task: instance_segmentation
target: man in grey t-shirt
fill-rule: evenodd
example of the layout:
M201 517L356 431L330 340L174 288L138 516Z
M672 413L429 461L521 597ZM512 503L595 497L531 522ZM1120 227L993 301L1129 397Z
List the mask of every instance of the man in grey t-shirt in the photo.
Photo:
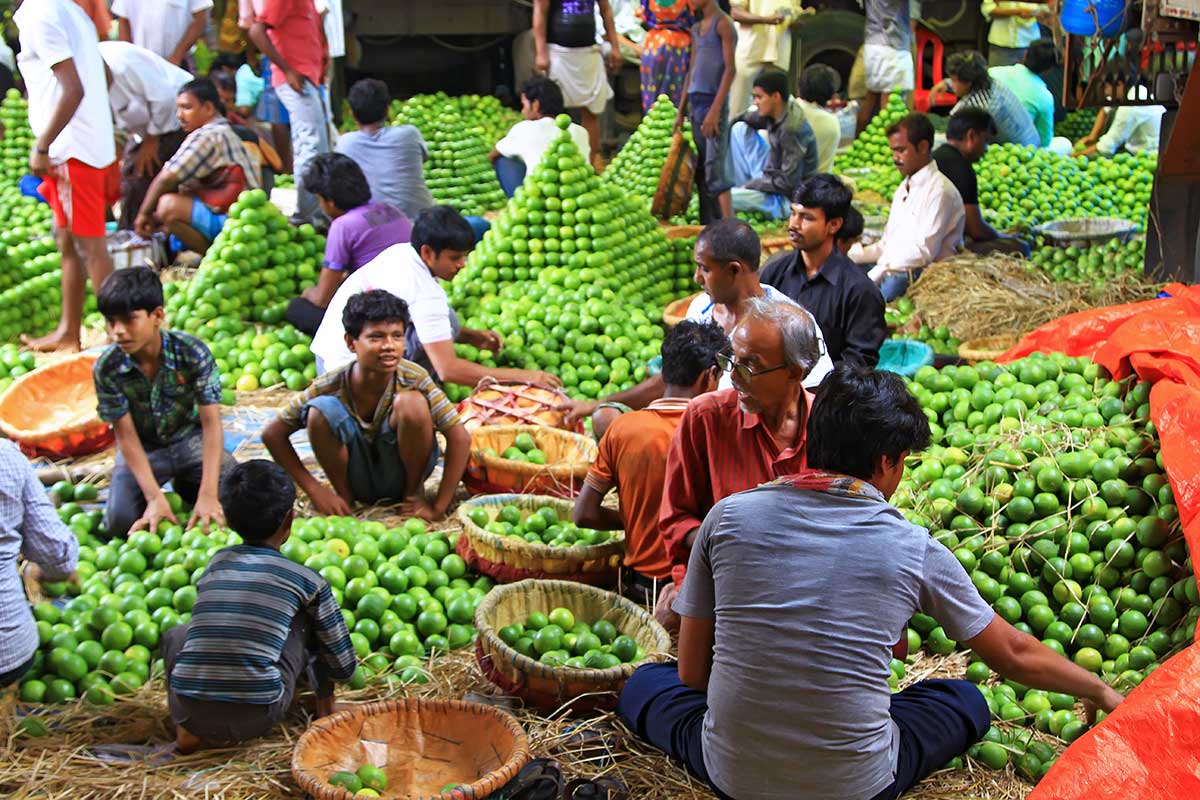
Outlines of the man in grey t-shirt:
M358 163L367 177L373 201L387 204L399 209L408 219L415 219L421 211L436 204L425 182L423 171L428 152L420 131L412 125L388 126L386 118L389 100L386 84L374 79L363 79L351 86L347 99L359 130L342 135L337 142L336 151L348 156Z
M746 800L810 798L856 800L891 800L979 740L989 727L988 706L975 686L964 681L927 679L892 696L887 683L890 651L915 611L935 616L949 636L971 648L996 670L1024 684L1073 694L1110 711L1122 698L1102 681L994 615L952 553L886 503L903 475L905 455L929 443L928 421L899 376L846 364L827 376L812 410L807 434L808 471L724 499L709 512L692 547L687 576L673 607L682 616L678 664L643 665L627 682L617 708L628 727L678 760L723 796Z

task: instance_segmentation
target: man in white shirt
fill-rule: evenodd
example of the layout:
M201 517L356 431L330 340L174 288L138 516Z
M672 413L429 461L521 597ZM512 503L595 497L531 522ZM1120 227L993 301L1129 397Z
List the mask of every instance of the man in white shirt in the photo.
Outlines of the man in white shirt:
M888 127L887 134L895 165L904 178L894 196L883 238L870 246L855 244L847 255L858 264L875 264L868 274L879 286L885 300L889 302L904 294L910 283L930 264L954 255L961 248L965 223L964 205L960 194L951 181L939 171L930 154L935 134L932 124L924 114L912 114Z
M212 0L113 0L112 13L117 17L119 39L148 49L177 66L184 66L195 43L204 33L213 4Z
M1101 113L1112 117L1112 122L1107 132L1097 139L1093 138L1096 130L1102 129L1103 121L1099 121L1093 130L1093 135L1079 142L1085 146L1080 155L1090 156L1098 154L1111 157L1123 148L1128 152L1135 155L1145 152L1158 153L1161 119L1166 112L1165 107L1160 105L1119 106L1114 113L1112 109L1103 109ZM1142 101L1150 99L1145 87L1137 86L1129 90L1128 99Z
M43 351L79 349L86 276L96 288L112 273L112 263L106 247L105 213L116 185L114 136L103 62L98 48L95 27L82 9L71 0L41 0L23 3L12 17L20 32L19 68L28 89L30 125L36 138L29 162L31 173L44 179L40 190L54 211L56 240L62 259L62 315L54 332L35 339L22 334L22 341L30 348Z
M826 109L827 105L838 92L841 78L835 70L825 64L813 64L804 70L799 79L796 103L802 110L812 129L817 143L818 163L817 173L832 174L834 160L841 136L841 127L837 117Z
M456 341L498 353L502 345L501 336L492 331L461 328L439 280L451 281L462 267L475 242L475 234L469 223L450 206L435 206L420 213L414 223L410 242L391 246L346 278L330 301L311 345L320 373L329 372L354 360L354 354L346 347L342 314L350 297L364 291L382 289L406 301L412 323L406 335L405 358L423 366L439 381L471 386L487 375L504 382L529 382L552 386L560 385L558 379L545 372L505 368L491 368L457 357L454 348Z
M121 176L121 211L120 228L130 230L149 186L161 165L173 156L186 137L176 116L176 98L181 87L192 79L192 75L149 50L124 41L105 41L98 44L108 78L109 102L116 128L129 137L123 158Z
M536 167L559 133L555 118L566 110L560 87L548 77L537 76L526 83L521 90L523 120L515 124L504 138L497 142L490 154L499 181L507 196L511 197L523 181L526 173ZM591 155L587 130L572 122L567 130L586 160Z

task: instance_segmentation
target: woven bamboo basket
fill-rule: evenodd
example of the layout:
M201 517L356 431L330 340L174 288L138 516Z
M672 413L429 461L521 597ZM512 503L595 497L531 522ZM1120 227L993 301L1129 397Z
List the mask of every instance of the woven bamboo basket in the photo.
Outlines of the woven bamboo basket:
M695 293L686 297L681 298L671 302L664 309L662 315L663 323L668 327L673 327L684 320L686 317L688 309L699 293Z
M475 624L479 634L476 651L481 670L500 688L542 709L556 709L569 702L572 710L581 711L596 708L611 708L624 683L633 673L638 664L623 664L605 669L552 667L519 653L499 638L498 631L504 626L523 621L533 612L547 613L557 607L567 608L580 620L590 624L602 619L610 620L620 633L630 636L647 655L646 661L662 661L669 657L671 642L669 634L647 611L617 594L577 583L551 580L529 580L496 588L485 597L476 610Z
M1007 335L1000 335L975 339L962 343L958 349L958 354L961 359L973 363L994 360L1000 356L1018 342L1018 337Z
M298 740L292 756L292 773L302 790L316 800L352 800L354 794L328 783L328 777L339 770L353 772L367 763L385 770L388 787L380 794L385 798L464 800L488 797L509 783L529 760L527 736L518 721L498 708L460 701L410 698L358 705L315 722ZM457 787L442 793L441 789L451 782Z
M683 238L693 238L698 237L704 227L703 225L670 225L666 223L662 223L662 227L665 235L668 240Z
M535 495L502 494L473 498L460 505L457 514L463 526L463 533L458 537L457 551L471 567L502 582L509 583L530 578L558 578L596 585L611 585L615 581L624 551L624 531L615 531L609 540L601 544L558 547L529 542L519 537L491 533L471 522L470 513L477 508L483 508L493 520L503 505L512 504L522 509L522 518L544 506L554 507L560 518L571 519L573 503L559 498Z
M533 425L486 425L471 432L471 451L464 480L467 489L474 494L488 494L508 492L543 494L570 497L578 493L590 466L597 456L597 445L590 437L556 428ZM529 433L546 456L546 465L510 460L485 452L488 447L500 454L510 447L520 433Z
M662 220L686 211L692 195L698 159L696 153L684 138L681 130L677 127L672 136L670 147L661 172L651 206L651 213Z
M458 404L458 413L468 431L472 432L478 427L488 425L512 425L517 424L536 425L566 429L565 413L556 409L570 399L559 390L528 383L500 383L490 378L484 378L476 387L472 395ZM583 432L580 424L575 432Z
M109 446L115 440L111 426L99 419L92 371L97 358L96 353L81 353L18 377L0 397L0 432L12 440L30 457L66 458L94 453Z
M768 236L761 238L762 258L764 262L767 258L787 249L792 245L788 236Z

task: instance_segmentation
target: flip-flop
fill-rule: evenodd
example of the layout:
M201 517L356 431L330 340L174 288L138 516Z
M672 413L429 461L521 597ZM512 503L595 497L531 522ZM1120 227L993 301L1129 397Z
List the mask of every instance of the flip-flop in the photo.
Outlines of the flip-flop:
M497 796L506 800L559 800L563 789L563 775L558 762L550 759L533 759L518 774Z
M108 763L118 764L125 763L146 763L152 765L159 765L164 764L179 756L174 743L170 743L155 745L142 745L114 743L94 745L88 748L87 752L96 759Z
M591 779L575 779L567 784L562 796L564 800L627 800L629 796L628 789L620 780L610 776L598 776Z

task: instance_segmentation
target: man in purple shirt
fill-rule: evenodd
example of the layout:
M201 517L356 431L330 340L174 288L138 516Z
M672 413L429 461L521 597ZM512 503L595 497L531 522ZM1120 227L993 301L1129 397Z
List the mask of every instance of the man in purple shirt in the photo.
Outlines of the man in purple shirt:
M412 224L407 217L393 206L372 201L369 185L361 168L353 159L339 152L317 155L307 167L304 176L304 184L316 197L323 212L333 220L326 241L324 264L316 285L307 289L289 303L285 318L297 328L311 335L315 334L331 298L348 275L392 245L411 241Z

